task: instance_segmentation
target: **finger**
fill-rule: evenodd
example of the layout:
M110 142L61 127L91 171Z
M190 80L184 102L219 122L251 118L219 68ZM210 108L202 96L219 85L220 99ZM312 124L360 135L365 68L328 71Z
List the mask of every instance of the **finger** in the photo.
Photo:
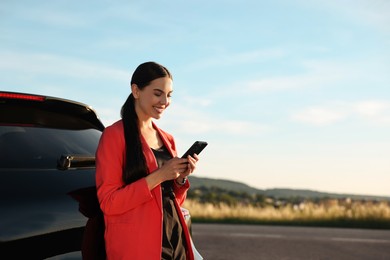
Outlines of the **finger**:
M193 168L195 168L197 161L196 159L191 157L188 161L189 162L189 166Z
M190 165L186 163L184 164L180 164L176 165L175 170L180 173L182 173L186 171L187 169L188 171L189 166Z
M196 167L194 163L192 162L188 164L188 166L187 170L188 174L190 174L194 171Z
M199 160L199 156L196 154L194 154L193 159L194 157L195 161L198 161Z
M178 158L178 163L182 164L186 164L188 162L188 158Z
M196 162L194 158L189 156L187 160L187 165L189 166L194 164L194 162Z

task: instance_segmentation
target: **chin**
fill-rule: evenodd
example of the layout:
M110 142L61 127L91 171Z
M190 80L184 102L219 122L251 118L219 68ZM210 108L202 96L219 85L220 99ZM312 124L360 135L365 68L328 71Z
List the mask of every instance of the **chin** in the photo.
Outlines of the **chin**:
M153 116L154 119L160 119L162 115L160 114Z

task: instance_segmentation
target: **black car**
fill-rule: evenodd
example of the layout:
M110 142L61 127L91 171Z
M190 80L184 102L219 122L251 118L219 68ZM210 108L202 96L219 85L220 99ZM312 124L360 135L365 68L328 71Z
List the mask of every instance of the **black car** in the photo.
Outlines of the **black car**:
M95 259L105 259L104 240L104 220L96 197L95 174L95 154L104 126L93 109L85 104L59 98L37 95L0 91L0 259ZM182 212L191 231L191 220L188 210L183 208Z
M56 256L62 259L80 259L82 254L84 259L99 259L104 253L103 235L104 227L102 216L96 197L95 176L95 152L104 126L93 109L85 104L53 97L7 92L0 92L0 259L44 259Z

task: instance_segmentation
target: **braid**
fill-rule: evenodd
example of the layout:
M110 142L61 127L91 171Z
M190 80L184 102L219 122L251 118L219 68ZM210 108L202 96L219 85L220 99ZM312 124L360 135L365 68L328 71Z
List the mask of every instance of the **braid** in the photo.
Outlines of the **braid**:
M141 135L138 123L138 117L135 110L135 100L133 94L130 94L123 106L121 110L121 115L124 127L124 132L126 147L125 163L122 176L124 182L127 184L131 183L144 177L148 174L148 170L145 157L143 153L141 139ZM168 69L158 63L152 62L147 62L138 66L134 72L131 80L131 84L136 84L139 89L141 90L150 84L150 82L157 78L168 77L172 79L172 76Z
M134 98L131 93L123 106L121 113L123 121L125 137L126 147L126 152L125 156L126 160L125 166L123 170L123 181L128 184L142 178L146 176L147 172L146 160L143 153L142 146L138 124L138 119L137 115L135 111L134 102Z

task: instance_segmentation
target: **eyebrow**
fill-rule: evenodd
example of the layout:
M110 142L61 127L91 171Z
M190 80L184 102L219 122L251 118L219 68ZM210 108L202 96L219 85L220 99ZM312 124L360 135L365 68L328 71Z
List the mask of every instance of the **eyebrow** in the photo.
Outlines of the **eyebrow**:
M163 93L165 92L160 89L156 88L152 90L157 91L161 93ZM172 90L173 91L168 92L168 94L170 94L174 91Z

